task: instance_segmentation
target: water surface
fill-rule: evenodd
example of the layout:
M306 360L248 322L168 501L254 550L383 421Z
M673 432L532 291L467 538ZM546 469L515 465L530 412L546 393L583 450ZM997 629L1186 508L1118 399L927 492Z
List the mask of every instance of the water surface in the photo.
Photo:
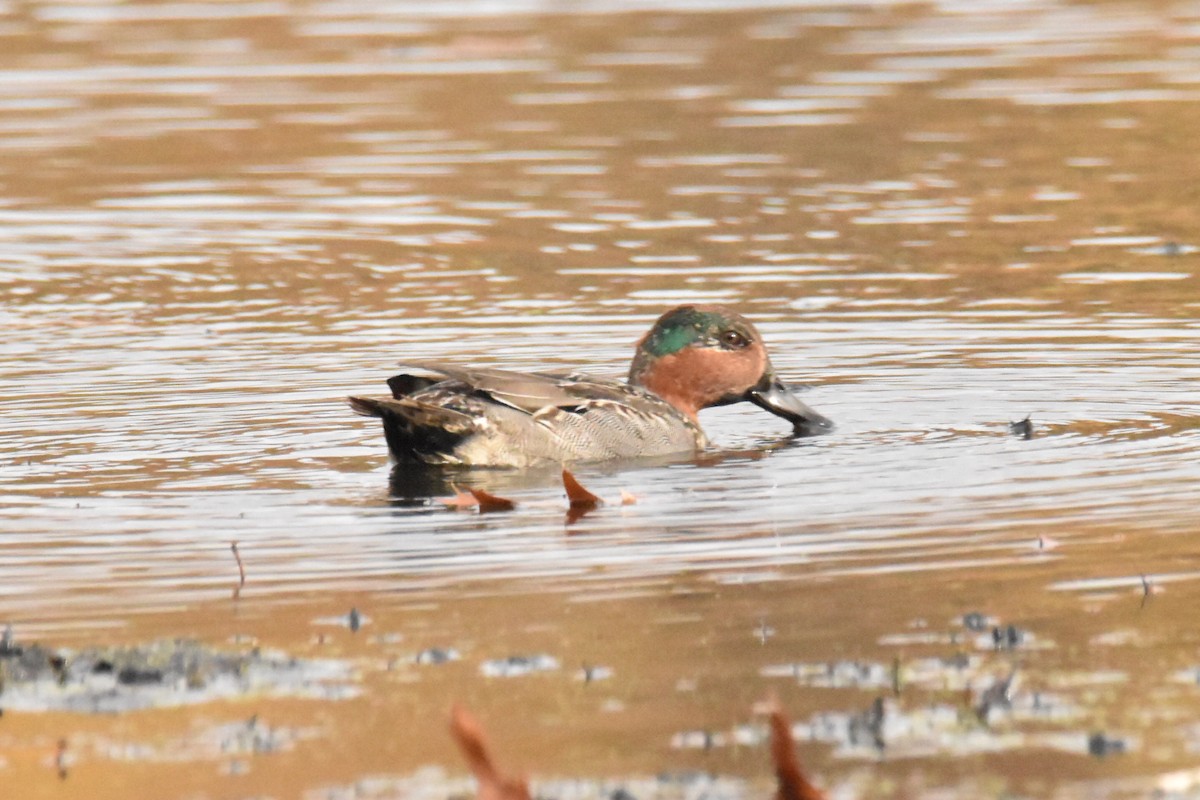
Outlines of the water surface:
M11 712L0 718L0 777L31 798L57 796L56 745L68 738L69 776L103 799L152 782L185 797L445 797L467 786L442 724L451 700L469 702L494 730L500 751L557 796L623 782L639 798L700 789L638 777L710 771L720 796L767 796L769 772L754 703L774 691L795 717L805 759L836 796L1143 796L1153 788L1193 797L1198 756L1195 504L1200 434L1195 415L1198 282L1192 134L1200 120L1200 8L1193 3L1035 1L1016 4L455 4L449 11L408 3L47 3L0 7L0 318L5 334L0 363L0 615L20 641L75 647L188 636L235 649L258 643L353 663L363 692L341 701L269 697L103 718ZM454 512L431 500L449 487L393 484L377 423L351 415L343 396L377 391L403 358L443 358L515 369L568 366L621 376L637 339L661 311L681 302L727 303L759 323L778 369L839 426L833 434L791 443L784 423L749 406L714 409L701 417L717 452L691 463L578 466L579 478L605 498L636 494L569 523L556 471L454 476L519 501L513 513ZM490 677L485 664L514 655L551 657L558 668L512 678ZM431 666L417 657L434 647L460 658ZM353 607L371 620L356 633L340 622ZM585 664L613 670L606 680L576 680ZM232 728L255 714L276 736ZM235 540L248 575L236 598ZM1030 417L1034 437L1014 436L1009 423Z

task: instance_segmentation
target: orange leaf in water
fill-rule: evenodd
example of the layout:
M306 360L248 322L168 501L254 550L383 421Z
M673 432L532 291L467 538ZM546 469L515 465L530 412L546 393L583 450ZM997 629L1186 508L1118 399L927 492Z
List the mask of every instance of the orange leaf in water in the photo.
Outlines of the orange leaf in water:
M621 491L621 505L632 505L638 502L637 496L623 489Z
M562 479L568 498L571 508L583 507L588 509L593 508L603 503L602 499L582 486L571 472L564 468L562 472Z
M470 492L462 490L452 484L456 492L454 496L446 498L437 498L437 501L451 508L456 509L469 508L479 505L480 501Z
M450 729L478 784L477 793L478 800L532 800L527 781L523 778L510 778L503 775L493 763L482 727L472 714L461 706L454 704L451 713Z
M790 722L777 706L770 711L769 720L771 731L771 752L775 767L778 784L776 800L827 800L826 795L810 783L805 775L796 755Z
M494 495L483 490L471 488L468 491L478 503L481 512L498 511L506 511L513 510L516 506L515 501Z

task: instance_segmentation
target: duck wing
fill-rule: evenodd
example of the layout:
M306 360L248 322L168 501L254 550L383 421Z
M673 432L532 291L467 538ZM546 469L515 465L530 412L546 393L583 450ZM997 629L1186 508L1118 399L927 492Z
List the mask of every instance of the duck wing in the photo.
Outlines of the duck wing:
M483 367L466 367L434 361L407 361L399 365L438 374L464 385L468 391L485 394L496 401L530 414L549 408L574 409L592 400L603 399L618 400L625 396L622 383L582 376L576 373L530 373ZM428 378L403 374L388 380L394 395L398 398L432 385Z
M389 448L398 463L417 461L426 463L501 466L525 466L536 463L664 455L703 449L707 441L694 422L652 393L619 380L593 377L569 371L528 373L489 368L467 367L433 361L416 361L403 364L414 371L397 375L388 381L393 398L350 398L351 405L357 413L382 418Z

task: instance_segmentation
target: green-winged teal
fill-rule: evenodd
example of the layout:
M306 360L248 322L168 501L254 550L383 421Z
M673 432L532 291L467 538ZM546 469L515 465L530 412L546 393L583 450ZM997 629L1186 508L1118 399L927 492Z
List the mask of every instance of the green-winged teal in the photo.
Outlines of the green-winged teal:
M404 373L387 380L393 396L385 398L350 397L349 402L357 413L381 418L390 452L397 462L517 467L539 464L692 453L708 445L696 415L700 409L747 400L793 423L797 435L808 435L832 429L832 423L799 400L776 376L758 331L743 317L724 307L683 305L665 313L639 342L627 383L570 372L523 373L497 369L464 367L433 361L413 361L402 364L439 377Z

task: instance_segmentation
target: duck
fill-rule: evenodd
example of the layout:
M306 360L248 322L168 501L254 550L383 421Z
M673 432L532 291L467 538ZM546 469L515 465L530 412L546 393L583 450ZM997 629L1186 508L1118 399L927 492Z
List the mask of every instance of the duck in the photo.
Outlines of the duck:
M710 447L697 415L701 409L747 401L791 423L795 436L809 436L833 430L832 422L806 405L775 373L760 333L748 319L728 308L716 305L681 305L662 314L638 343L626 381L597 377L574 371L521 372L427 360L404 361L400 366L408 370L387 380L390 397L351 396L347 399L354 413L381 419L391 458L397 464L415 464L521 468L586 461L693 455Z

